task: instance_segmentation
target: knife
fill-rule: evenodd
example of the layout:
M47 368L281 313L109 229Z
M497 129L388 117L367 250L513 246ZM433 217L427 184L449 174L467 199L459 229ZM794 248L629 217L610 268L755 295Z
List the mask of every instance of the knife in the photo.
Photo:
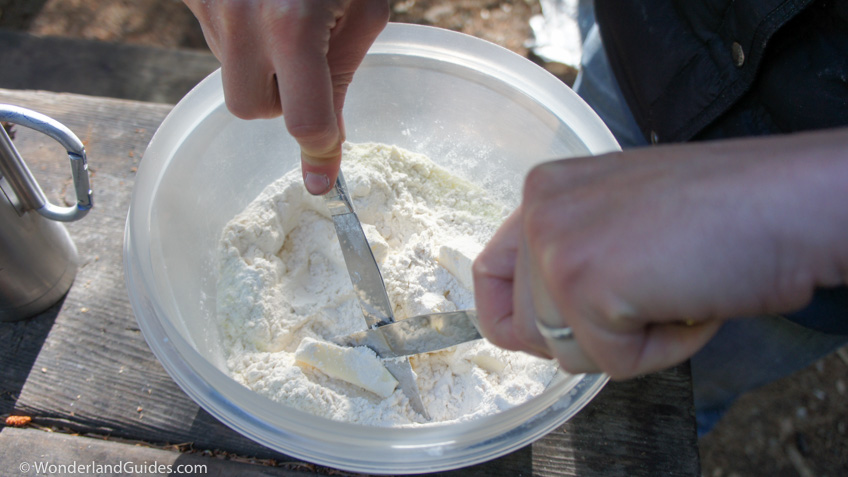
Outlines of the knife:
M370 348L382 358L395 358L436 351L470 341L482 339L478 328L476 310L465 310L461 311L426 314L413 317L382 326L376 329L362 331L330 339L335 343L344 346L365 346Z
M341 170L332 190L323 196L331 214L349 275L360 304L368 329L379 334L381 327L395 322L394 317L382 277L359 220L354 211ZM398 381L400 387L410 401L412 408L426 419L430 419L421 399L414 373L407 357L395 360L388 360L383 363L389 371Z

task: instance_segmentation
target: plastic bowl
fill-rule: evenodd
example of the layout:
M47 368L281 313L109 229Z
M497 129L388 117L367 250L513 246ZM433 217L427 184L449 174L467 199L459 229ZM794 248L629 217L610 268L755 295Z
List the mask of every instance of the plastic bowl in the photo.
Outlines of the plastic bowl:
M153 137L138 171L125 230L124 263L129 296L137 321L151 349L178 385L205 410L233 429L267 447L310 462L356 472L381 473L415 473L448 470L489 460L525 446L555 429L585 406L607 382L606 375L558 375L541 396L505 412L468 422L409 428L378 428L338 422L307 414L271 401L238 384L226 374L223 353L218 344L215 312L216 248L222 227L272 181L299 165L299 148L285 130L282 119L242 121L229 114L224 104L220 71L207 77L172 110ZM353 142L383 142L426 154L436 162L489 189L507 204L518 205L523 177L533 165L549 159L596 154L618 149L617 143L599 118L565 85L535 64L498 46L470 36L430 27L390 24L373 45L350 87L345 110L348 139Z

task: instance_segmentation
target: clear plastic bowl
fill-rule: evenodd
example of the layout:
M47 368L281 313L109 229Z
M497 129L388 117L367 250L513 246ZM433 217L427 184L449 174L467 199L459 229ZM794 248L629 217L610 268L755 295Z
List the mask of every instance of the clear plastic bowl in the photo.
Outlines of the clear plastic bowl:
M608 381L604 375L558 375L541 396L505 412L468 422L430 425L416 428L378 428L327 420L271 401L238 384L228 376L217 336L215 304L216 248L222 227L267 185L299 164L299 148L285 130L282 119L242 121L229 114L224 104L220 71L207 77L172 110L153 137L138 171L125 230L124 259L126 281L133 310L149 346L178 385L205 410L233 429L270 448L310 462L350 471L376 473L415 473L448 470L490 460L524 446L555 429L585 406ZM383 142L426 154L436 162L489 189L507 204L518 205L523 177L533 165L548 159L597 154L619 149L613 137L595 113L564 84L532 62L495 45L463 34L422 26L390 24L373 45L350 87L345 109L349 142Z

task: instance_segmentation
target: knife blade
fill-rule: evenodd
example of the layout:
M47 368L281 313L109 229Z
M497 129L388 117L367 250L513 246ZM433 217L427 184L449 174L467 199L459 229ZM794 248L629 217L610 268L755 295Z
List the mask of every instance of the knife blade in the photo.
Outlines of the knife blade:
M335 337L330 340L342 346L365 346L371 348L382 358L394 358L442 350L466 342L483 338L478 330L476 310L461 311L425 314L394 322L376 329L355 332L348 335Z
M338 177L332 190L323 196L332 217L350 279L360 304L367 328L379 333L380 328L394 322L392 307L386 291L383 279L347 191L347 185L340 170ZM397 379L402 390L408 398L413 409L426 419L430 419L421 399L414 373L407 357L384 363L391 374Z

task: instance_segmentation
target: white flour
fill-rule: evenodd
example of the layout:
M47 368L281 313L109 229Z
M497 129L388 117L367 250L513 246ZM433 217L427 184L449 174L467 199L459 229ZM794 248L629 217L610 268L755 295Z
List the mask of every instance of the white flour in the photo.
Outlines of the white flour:
M295 361L294 352L305 337L322 340L364 329L365 323L350 282L332 222L323 199L306 193L298 169L274 182L224 228L221 239L217 303L220 331L231 375L243 385L278 402L327 418L376 426L399 426L425 422L413 410L399 387L385 399ZM473 293L470 289L467 250L479 250L505 218L506 210L490 200L482 189L455 177L425 157L382 144L345 145L343 167L352 201L377 258L397 320L424 313L474 308ZM467 420L513 407L541 393L556 371L551 362L499 349L482 340L439 352L411 357L421 395L433 422Z

